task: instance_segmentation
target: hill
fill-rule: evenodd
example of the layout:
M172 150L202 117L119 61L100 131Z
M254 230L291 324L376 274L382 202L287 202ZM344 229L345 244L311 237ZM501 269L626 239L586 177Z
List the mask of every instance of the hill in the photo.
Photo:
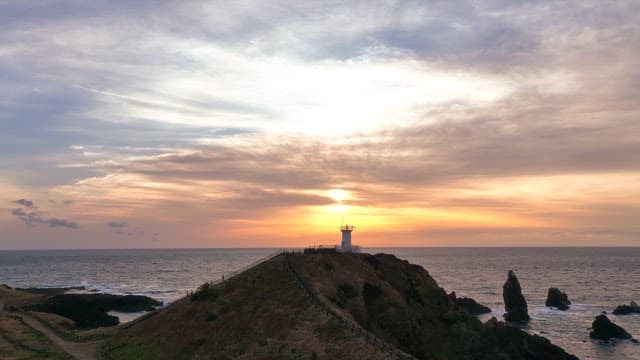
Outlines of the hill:
M240 274L215 287L205 284L192 294L121 330L104 348L103 355L106 359L192 359L206 358L227 359L286 358L353 358L382 359L386 356L359 337L350 336L340 324L320 312L297 286L290 274L285 271L282 255Z
M424 359L576 359L542 337L527 334L518 329L494 320L483 324L452 295L448 295L422 267L410 264L391 255L347 254L303 254L295 253L278 256L218 285L205 284L194 293L122 329L104 347L102 354L106 359L243 358L368 359L413 357Z

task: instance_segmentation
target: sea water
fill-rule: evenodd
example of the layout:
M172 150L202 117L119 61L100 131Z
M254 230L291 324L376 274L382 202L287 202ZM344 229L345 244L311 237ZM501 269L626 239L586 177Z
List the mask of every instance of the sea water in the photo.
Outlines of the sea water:
M532 319L524 328L528 332L541 335L582 359L640 359L640 345L625 341L605 344L588 338L589 328L596 315L606 310L611 320L627 329L635 337L640 338L640 315L617 316L610 314L616 305L633 301L640 302L640 248L366 248L362 251L390 253L424 267L447 292L456 291L458 296L468 296L493 309L492 314L482 316L483 321L493 315L500 319L504 311L502 289L508 270L514 270L520 281ZM206 281L216 280L271 253L275 249L165 249L161 250L70 250L0 251L0 282L15 287L59 287L84 286L86 290L118 294L141 294L166 302L176 300ZM561 311L544 307L548 287L557 287L567 293L572 303L570 310Z

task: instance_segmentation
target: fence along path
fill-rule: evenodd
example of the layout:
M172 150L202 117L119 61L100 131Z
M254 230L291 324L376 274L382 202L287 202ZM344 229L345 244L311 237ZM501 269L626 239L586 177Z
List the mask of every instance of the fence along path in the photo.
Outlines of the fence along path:
M207 283L211 286L215 286L220 284L228 280L249 269L259 265L285 253L285 250L280 249L243 267L241 268L223 275L224 276L214 281L210 281ZM153 316L157 314L161 309L155 309L123 325L122 324L122 328L129 328L136 324ZM187 297L194 292L187 291Z
M416 359L413 356L406 353L373 334L356 323L345 318L336 312L323 301L320 299L312 288L296 271L289 260L289 257L292 252L282 251L283 255L285 269L293 278L297 284L304 292L306 297L326 315L335 320L348 331L354 335L364 338L367 343L374 346L384 353L394 356L398 359Z
M222 278L210 282L210 285L217 285L234 277L250 269L270 260L280 255L285 253L285 250L280 249L280 250L275 251L264 257L257 260L234 271L224 274Z

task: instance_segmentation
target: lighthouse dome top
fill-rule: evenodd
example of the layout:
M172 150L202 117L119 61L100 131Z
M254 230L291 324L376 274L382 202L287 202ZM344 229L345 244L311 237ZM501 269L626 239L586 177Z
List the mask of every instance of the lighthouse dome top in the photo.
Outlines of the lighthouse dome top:
M340 228L341 231L349 231L349 232L354 230L356 227L353 225L342 225Z

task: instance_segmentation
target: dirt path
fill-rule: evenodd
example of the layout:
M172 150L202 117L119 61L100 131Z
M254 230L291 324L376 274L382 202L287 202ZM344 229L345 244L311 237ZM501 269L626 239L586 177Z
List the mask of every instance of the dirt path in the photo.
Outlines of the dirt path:
M20 312L14 312L12 315L18 316L30 327L35 330L40 332L52 341L55 345L75 358L79 360L92 360L97 359L96 353L101 342L99 341L82 343L78 342L73 342L64 340L50 329L45 326L39 321L28 314ZM4 312L4 300L0 299L0 313Z
M23 313L13 313L22 318L24 322L32 328L42 333L46 336L57 346L78 360L93 360L97 359L96 352L97 354L98 347L101 342L97 341L93 342L73 342L65 340L57 335L57 334L45 326L39 321L27 314Z

